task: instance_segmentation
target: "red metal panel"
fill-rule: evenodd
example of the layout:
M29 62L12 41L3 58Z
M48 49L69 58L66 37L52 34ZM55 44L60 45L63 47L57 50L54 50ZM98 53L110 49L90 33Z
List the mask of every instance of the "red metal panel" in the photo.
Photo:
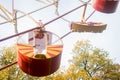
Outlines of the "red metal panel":
M60 66L61 54L58 55L52 58L45 59L41 59L40 61L40 59L36 59L28 57L20 53L18 53L18 64L21 69L26 73L33 76L45 76L51 74L56 71L59 67Z
M25 49L24 48L29 52L30 51L26 48L31 48L29 47L24 47L27 45L23 45L23 49L22 50L22 46L19 46L20 44L18 46L18 63L19 67L23 70L22 71L30 75L35 76L40 76L38 77L43 76L49 75L53 73L59 68L61 59L61 54L62 50L60 50L58 55L56 55L53 57L48 58L44 59L39 59L33 58L31 55L31 57L26 55L26 54L23 53L27 51L20 51ZM58 49L60 47L58 44L58 47L56 46ZM54 45L53 48L51 47L53 50L55 47ZM32 54L34 53L29 53ZM61 47L62 49L62 46Z

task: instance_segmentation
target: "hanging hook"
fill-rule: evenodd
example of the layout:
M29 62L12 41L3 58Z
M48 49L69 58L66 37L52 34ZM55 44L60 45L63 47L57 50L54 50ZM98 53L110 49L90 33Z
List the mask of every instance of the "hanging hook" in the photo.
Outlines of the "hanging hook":
M39 30L40 28L39 33L41 33L45 32L45 28L43 22L42 24L42 20L39 20L38 25L39 23Z

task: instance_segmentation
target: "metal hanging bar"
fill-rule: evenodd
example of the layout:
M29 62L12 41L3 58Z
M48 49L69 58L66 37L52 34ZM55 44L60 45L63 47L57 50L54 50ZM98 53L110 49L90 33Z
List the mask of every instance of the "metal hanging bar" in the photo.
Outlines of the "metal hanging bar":
M12 14L14 17L14 0L12 0Z
M17 18L16 20L17 16L17 11L14 11L13 18L13 23L16 35L18 33L17 22Z
M94 14L96 10L95 10L84 20L86 21Z
M85 19L85 15L88 3L92 0L88 0L87 2L84 2L84 0L78 0L81 1L83 3L87 3L84 7L83 14L82 15L81 22L85 22L86 20Z
M14 6L14 0L12 0L12 16L13 18L12 20L14 27L16 35L18 33L17 22L17 11L15 11Z
M61 37L59 37L61 38L53 42L53 44L61 39L62 39L67 36L71 33L72 33L70 30L69 32L65 34Z
M16 62L11 63L1 68L0 67L0 71L13 65L17 64L17 60Z
M60 0L57 0L57 3L55 5L56 8L55 13L57 16L60 16L58 8L58 4L59 2L58 1ZM61 19L62 19L67 22L69 23L72 22L62 17Z
M84 7L83 14L82 15L81 22L84 22L85 20L85 15L87 7L87 3Z

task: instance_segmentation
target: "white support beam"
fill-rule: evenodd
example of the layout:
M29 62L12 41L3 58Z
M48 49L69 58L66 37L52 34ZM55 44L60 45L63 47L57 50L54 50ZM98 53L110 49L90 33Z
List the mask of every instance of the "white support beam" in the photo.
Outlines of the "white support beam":
M0 4L0 9L6 16L9 20L13 19L12 14L11 12L7 10L4 6Z

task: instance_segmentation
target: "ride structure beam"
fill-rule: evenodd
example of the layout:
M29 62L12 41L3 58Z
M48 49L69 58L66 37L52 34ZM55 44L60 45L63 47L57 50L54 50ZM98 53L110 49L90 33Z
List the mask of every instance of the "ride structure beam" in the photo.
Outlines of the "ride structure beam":
M76 10L82 7L88 3L86 3L84 4L79 6L65 13L60 16L59 16L56 18L49 21L44 24L42 25L44 26L40 26L43 27L55 21L68 14L71 13ZM29 32L36 29L38 29L41 27L36 27L31 29L18 33L19 34L15 34L1 39L0 38L0 42L2 42L8 39L21 35Z

